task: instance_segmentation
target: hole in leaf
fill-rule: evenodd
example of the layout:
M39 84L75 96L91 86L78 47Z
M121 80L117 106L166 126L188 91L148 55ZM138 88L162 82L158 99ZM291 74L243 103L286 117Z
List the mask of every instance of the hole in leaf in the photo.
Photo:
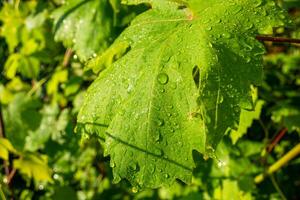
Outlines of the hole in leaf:
M185 5L179 5L178 8L180 10L186 9L188 7Z
M192 74L194 81L197 87L198 88L199 88L200 82L200 69L196 64L193 69Z

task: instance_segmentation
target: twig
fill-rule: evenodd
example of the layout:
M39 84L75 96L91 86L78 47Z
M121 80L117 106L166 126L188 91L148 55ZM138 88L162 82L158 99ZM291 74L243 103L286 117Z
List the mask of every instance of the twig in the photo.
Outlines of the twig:
M288 130L287 128L283 128L279 133L279 135L278 133L272 142L271 142L267 148L267 151L269 154L278 143L286 133Z
M70 59L73 53L71 49L69 48L68 48L65 53L63 61L63 66L66 67L68 66Z
M267 169L265 173L260 174L255 177L254 181L256 184L260 183L269 175L270 175L275 172L281 168L291 160L296 157L296 156L300 154L300 143L299 143L291 150L285 155L272 165Z
M281 197L282 200L287 200L287 199L284 194L280 188L273 175L270 175L270 178L273 185L278 193Z
M15 171L12 175L10 172L10 171L9 167L6 161L3 161L4 168L6 177L4 178L6 178L6 182L9 187L10 187L9 183L12 179L15 173ZM4 122L2 112L2 107L0 103L0 137L4 138L6 137L5 130ZM13 188L11 188L12 194L12 195L11 199L13 200L14 199L13 194ZM11 175L11 177L9 176ZM2 190L1 192L3 192Z
M262 35L258 35L257 37L256 35L256 39L260 41L268 41L280 43L293 43L300 44L300 39L288 38L280 37L266 36Z
M6 136L5 135L5 131L3 119L2 112L2 107L0 104L0 136L1 138L5 138Z
M9 185L11 182L13 178L16 173L16 169L14 167L7 177L7 184Z

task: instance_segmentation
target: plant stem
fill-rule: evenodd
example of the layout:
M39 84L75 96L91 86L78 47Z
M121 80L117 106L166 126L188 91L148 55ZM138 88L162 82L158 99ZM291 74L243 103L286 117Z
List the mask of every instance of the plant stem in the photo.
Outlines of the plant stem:
M72 49L68 48L65 53L63 61L63 66L66 67L67 67L71 58L72 54L73 54Z
M5 138L6 136L5 135L5 131L3 119L2 114L2 107L0 104L0 136L1 138Z
M0 196L2 200L6 200L5 194L4 193L2 189L2 185L0 183Z
M291 160L296 157L296 156L300 154L300 143L299 143L291 150L285 155L272 165L267 169L265 173L260 174L255 177L254 181L256 184L260 183L269 175L270 175L275 172L281 168Z
M280 195L282 200L287 200L287 199L284 194L280 188L273 175L270 175L270 178L272 183L276 190L279 194Z
M282 43L295 43L300 44L300 39L287 38L281 37L275 37L263 35L259 35L255 37L257 38L256 39L260 41L268 41Z
M286 133L288 130L287 128L283 128L276 136L272 142L271 142L267 148L268 153L270 153L273 149L278 143Z

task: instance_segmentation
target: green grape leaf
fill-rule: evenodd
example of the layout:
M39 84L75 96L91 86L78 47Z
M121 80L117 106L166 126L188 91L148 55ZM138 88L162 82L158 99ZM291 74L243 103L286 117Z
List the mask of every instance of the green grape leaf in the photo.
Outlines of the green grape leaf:
M224 134L231 129L237 129L240 116L241 109L253 109L253 105L250 88L251 84L260 84L262 80L262 56L265 47L254 38L259 33L270 31L272 26L282 26L286 20L285 14L273 1L259 0L237 0L223 1L219 0L195 1L127 0L129 4L142 3L150 3L153 8L135 18L130 25L112 45L111 49L118 48L122 44L128 44L129 50L115 62L102 72L88 90L85 101L79 114L77 130L85 135L97 134L102 139L105 149L105 155L110 155L114 176L116 182L124 178L130 181L134 187L150 187L154 188L164 185L170 185L177 179L190 183L192 176L192 171L195 166L192 155L193 150L199 151L207 156L213 156L214 150Z
M23 174L29 177L29 178L33 178L36 182L40 181L44 181L51 182L53 181L51 177L51 171L47 164L48 162L48 158L44 155L39 155L31 153L27 153L23 155L20 158L13 160L13 164L14 168L18 170Z
M233 130L230 132L230 136L233 144L234 144L245 134L246 134L248 129L252 124L254 120L259 119L262 110L263 104L264 106L264 101L260 100L256 102L256 103L254 111L244 110L241 111L240 120L239 126L237 130Z
M281 102L281 104L274 107L272 113L272 117L271 115L272 120L276 123L281 123L291 131L296 131L300 132L300 110L299 106L294 105L289 102Z
M63 6L55 10L52 14L54 21L55 26L54 28L56 41L63 41L64 45L68 47L72 47L74 49L81 60L86 60L107 48L109 44L111 39L114 38L115 30L113 23L114 12L112 6L108 0L68 0Z
M7 137L15 148L19 151L22 151L24 148L26 138L29 132L35 130L39 127L42 115L38 111L41 106L41 102L35 98L33 98L23 93L17 93L13 98L13 99L8 105L8 106L3 108L3 118Z
M12 53L19 43L20 41L20 37L21 31L24 21L20 12L15 12L15 10L13 6L7 3L6 2L0 12L0 19L3 23L3 25L1 25L1 30L0 35L4 37L5 37L7 43L9 48L9 52Z
M234 181L229 179L225 179L223 180L222 181L222 186L219 186L221 187L215 189L214 198L215 199L231 199L238 200L236 199L243 200L251 200L253 199L250 192L247 193L243 191L240 189L237 181Z
M9 140L4 138L0 138L0 158L5 159L3 160L8 160L9 154L9 152L14 153L16 153L17 152L12 145Z

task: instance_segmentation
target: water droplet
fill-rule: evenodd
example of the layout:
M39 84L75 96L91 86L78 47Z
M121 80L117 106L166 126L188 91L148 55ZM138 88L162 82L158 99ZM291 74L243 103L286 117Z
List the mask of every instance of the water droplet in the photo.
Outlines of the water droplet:
M175 83L171 84L171 88L174 89L178 88L177 87L177 85L178 84Z
M158 126L163 126L164 124L164 120L160 119L158 121Z
M155 141L157 142L161 141L162 137L161 133L159 131L155 137Z
M155 165L151 164L149 166L151 174L152 173L156 172L155 171Z
M173 105L170 105L166 107L169 109L173 109Z
M224 99L223 95L220 95L218 99L218 103L221 104L224 100Z
M167 84L169 79L168 75L164 73L160 73L157 77L158 82L163 85Z
M222 35L224 39L225 38L228 39L232 37L230 33L226 32L225 31Z
M110 165L110 167L114 168L116 166L114 162L111 162Z
M44 190L44 185L40 184L38 187L39 190Z
M254 25L251 23L247 25L246 29L248 30L252 29Z
M136 171L138 168L138 164L136 163L132 163L131 165L130 163L129 170L132 171Z
M156 148L154 154L159 155L157 156L162 156L163 155L163 151L162 150L157 148L157 150Z
M221 23L223 21L221 19L217 19L216 22L217 23Z
M59 179L59 175L55 173L53 176L53 179L58 180Z
M256 8L261 6L262 4L262 0L255 0L254 5Z
M233 11L234 15L235 14L239 13L242 9L242 6L240 5L235 5Z
M211 31L212 29L211 25L210 27L209 25L206 29L206 30Z
M246 57L246 59L245 57L246 63L250 63L251 62L251 58L250 57Z
M219 168L221 168L225 166L226 166L226 162L219 160L217 165L218 165Z

